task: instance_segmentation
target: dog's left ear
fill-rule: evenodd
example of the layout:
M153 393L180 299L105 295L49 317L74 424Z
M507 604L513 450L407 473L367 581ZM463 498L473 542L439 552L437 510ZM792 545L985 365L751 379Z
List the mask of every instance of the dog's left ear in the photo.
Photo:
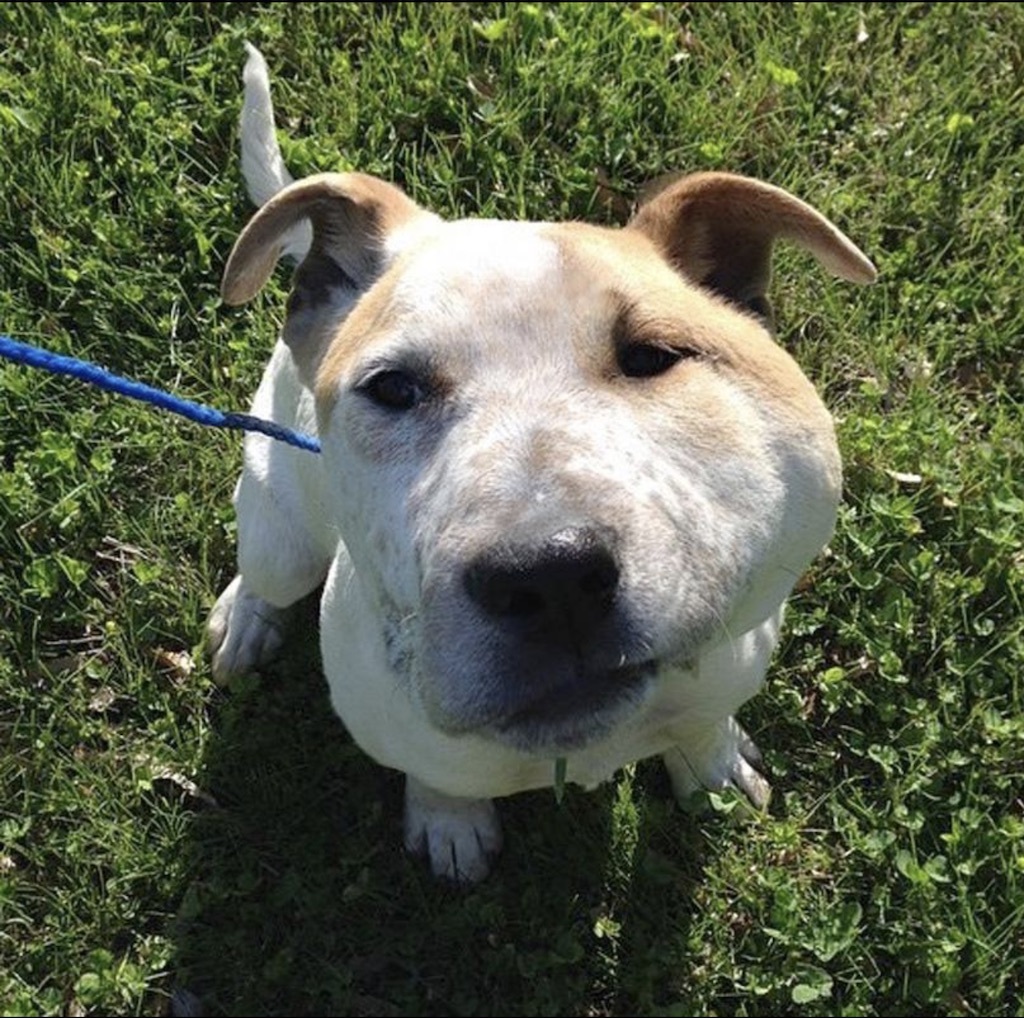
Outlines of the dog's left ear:
M690 280L771 321L771 313L766 294L771 272L771 254L774 241L779 237L807 249L824 268L843 279L865 285L877 277L874 265L836 226L810 206L784 190L751 178L718 172L688 175L664 186L641 207L626 228L647 234L677 271Z

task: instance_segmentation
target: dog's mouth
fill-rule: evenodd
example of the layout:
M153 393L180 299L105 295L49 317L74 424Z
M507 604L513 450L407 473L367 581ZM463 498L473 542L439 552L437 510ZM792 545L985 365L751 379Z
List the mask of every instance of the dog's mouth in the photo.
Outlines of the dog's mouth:
M573 680L548 693L488 727L494 738L522 751L566 752L577 750L606 736L614 726L638 707L658 671L658 662L653 659L596 673L578 674Z

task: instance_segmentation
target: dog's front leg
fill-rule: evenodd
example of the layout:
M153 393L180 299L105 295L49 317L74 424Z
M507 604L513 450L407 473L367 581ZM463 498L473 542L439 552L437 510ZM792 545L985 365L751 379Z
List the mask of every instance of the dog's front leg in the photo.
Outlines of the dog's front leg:
M767 807L771 786L759 770L760 754L755 744L735 719L734 712L760 688L778 637L782 619L782 607L741 636L725 640L701 657L697 665L691 690L692 700L674 728L675 745L663 754L677 800L684 805L695 792L702 790L717 792L730 788L738 789L758 811Z
M731 715L698 736L692 736L664 753L663 759L671 779L674 794L678 802L685 807L694 793L702 790L719 792L732 787L742 793L755 809L762 810L766 807L770 796L770 785L758 769L760 754L755 744Z
M295 463L305 465L298 458L310 454L277 447L261 436L247 437L247 460L234 497L238 522L238 573L218 598L207 623L207 641L215 681L223 685L232 677L243 675L268 663L280 648L291 607L321 584L331 561L312 531L309 514L299 494L305 489Z
M280 586L288 591L276 604L256 593L242 572L236 575L217 600L208 620L206 637L214 680L221 685L236 677L258 670L272 660L280 649L294 603L317 587L325 569L310 570L308 580L301 585Z
M217 599L207 624L207 644L210 652L213 677L218 684L225 685L232 677L242 675L257 669L275 656L282 643L288 609L277 608L247 589L242 577L239 573Z
M438 792L411 776L407 776L405 792L405 847L411 853L418 856L428 856L434 875L462 884L476 883L488 875L494 858L501 850L502 836L499 818L493 800L455 797Z

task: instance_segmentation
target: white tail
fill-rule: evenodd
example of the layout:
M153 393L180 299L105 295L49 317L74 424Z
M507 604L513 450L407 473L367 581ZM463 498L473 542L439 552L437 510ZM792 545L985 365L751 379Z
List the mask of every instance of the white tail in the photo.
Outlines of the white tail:
M261 207L277 193L294 181L285 164L277 141L267 65L260 51L246 41L248 57L243 73L244 97L240 121L241 149L241 167L249 197L257 207ZM303 220L291 228L282 240L282 255L299 263L308 252L312 241L312 229L308 220Z

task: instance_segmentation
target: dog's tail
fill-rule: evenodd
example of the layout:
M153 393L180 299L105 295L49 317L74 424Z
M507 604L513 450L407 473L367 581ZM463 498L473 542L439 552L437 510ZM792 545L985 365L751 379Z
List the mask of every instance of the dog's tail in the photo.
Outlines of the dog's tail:
M244 96L240 122L241 150L241 167L249 198L259 207L294 180L284 162L276 136L268 70L265 60L257 48L246 41L247 61L243 70ZM283 255L297 262L304 258L312 243L312 230L308 221L304 220L294 225L283 238Z

